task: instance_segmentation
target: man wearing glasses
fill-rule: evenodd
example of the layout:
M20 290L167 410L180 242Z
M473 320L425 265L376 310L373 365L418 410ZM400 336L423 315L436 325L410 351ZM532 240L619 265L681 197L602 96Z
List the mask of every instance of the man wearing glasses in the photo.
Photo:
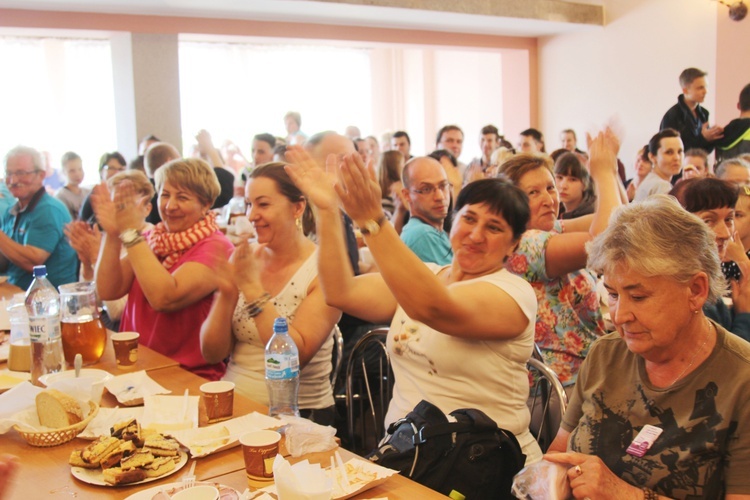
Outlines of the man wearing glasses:
M447 215L450 198L451 185L448 180L444 169L438 161L428 157L419 157L408 162L402 171L403 195L409 199L410 219L403 228L400 236L407 246L423 261L446 265L450 263L453 255L448 234L443 229L443 223Z
M26 290L32 281L32 270L34 266L43 264L47 266L48 277L54 286L76 281L78 264L76 253L70 246L63 233L63 226L71 221L70 214L63 203L46 193L43 184L45 172L39 152L31 148L19 146L6 153L4 164L5 182L11 193L19 201L1 215L0 251L8 262L7 273L9 277L9 282Z

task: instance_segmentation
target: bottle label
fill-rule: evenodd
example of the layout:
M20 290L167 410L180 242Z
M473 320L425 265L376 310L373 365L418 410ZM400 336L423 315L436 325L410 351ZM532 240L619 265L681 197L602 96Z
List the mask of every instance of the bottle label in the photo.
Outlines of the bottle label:
M60 325L56 318L40 317L36 318L29 318L29 330L31 342L46 342L51 339L60 338Z
M299 360L297 355L266 354L266 375L268 379L277 380L289 379L298 376L299 372Z

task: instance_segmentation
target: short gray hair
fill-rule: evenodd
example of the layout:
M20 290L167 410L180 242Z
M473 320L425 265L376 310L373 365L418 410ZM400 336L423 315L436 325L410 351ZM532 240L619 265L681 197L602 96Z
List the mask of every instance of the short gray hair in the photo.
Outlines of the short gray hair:
M3 167L6 168L8 160L13 157L22 156L31 156L35 171L45 171L45 165L40 152L33 148L21 145L18 145L10 150L4 157Z
M606 230L587 244L588 258L587 267L597 273L611 273L617 265L621 264L638 273L648 277L662 276L671 278L680 283L687 283L698 271L708 274L709 286L708 302L714 303L723 295L728 287L722 272L714 235L710 228L696 216L683 209L673 197L666 195L655 195L640 203L622 206L614 213Z
M750 169L750 163L749 163L738 157L735 158L727 159L721 162L717 167L715 173L715 177L722 179L726 174L726 170L731 166L741 167L743 168Z

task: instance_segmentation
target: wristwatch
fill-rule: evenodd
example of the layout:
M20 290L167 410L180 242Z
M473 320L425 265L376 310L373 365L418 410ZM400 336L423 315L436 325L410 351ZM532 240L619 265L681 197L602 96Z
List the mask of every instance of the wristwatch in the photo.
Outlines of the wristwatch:
M119 236L121 240L123 245L128 248L138 243L143 240L142 234L139 230L135 229L127 229L122 231Z
M381 226L386 220L386 216L382 215L377 221L372 219L367 220L360 228L360 232L364 235L376 235L380 232Z

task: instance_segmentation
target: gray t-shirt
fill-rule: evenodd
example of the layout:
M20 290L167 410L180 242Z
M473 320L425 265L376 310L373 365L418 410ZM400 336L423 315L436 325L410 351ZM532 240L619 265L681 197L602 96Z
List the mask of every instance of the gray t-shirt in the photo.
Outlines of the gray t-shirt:
M650 172L637 188L633 201L634 202L642 201L655 194L665 194L672 190L672 186L670 182L661 178L655 172Z
M695 370L668 388L656 388L649 382L643 358L629 351L623 339L616 332L603 337L595 343L581 368L572 398L561 427L571 433L568 445L569 450L600 457L618 477L637 487L648 487L670 498L722 498L726 494L750 494L750 398L750 344L716 325L717 341L712 354ZM627 453L627 449L646 424L663 430L642 457Z
M83 202L92 189L80 187L80 194L75 194L65 186L63 186L55 192L55 198L63 202L63 203L70 212L72 220L77 220Z

